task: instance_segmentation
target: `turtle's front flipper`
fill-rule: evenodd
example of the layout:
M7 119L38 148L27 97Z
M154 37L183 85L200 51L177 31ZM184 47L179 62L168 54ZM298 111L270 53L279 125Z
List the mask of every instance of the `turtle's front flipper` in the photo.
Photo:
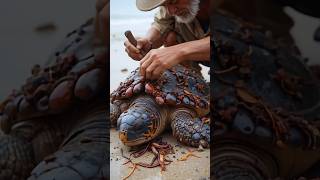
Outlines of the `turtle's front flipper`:
M103 179L107 179L109 172L109 152L108 148L109 144L109 132L108 127L110 126L106 120L104 108L103 110L93 112L87 116L79 115L78 116L74 115L74 118L79 119L79 122L76 122L60 147L56 152L44 158L32 171L29 180L44 180L49 179L62 180Z
M35 165L34 156L32 147L31 143L30 143L25 140L9 135L5 135L0 133L0 168L1 166L0 175L0 179L24 179L28 177L30 173L30 172Z
M128 106L129 106L129 102L126 100L114 100L116 101L110 102L110 121L112 126L115 126L117 123L117 119L119 118L120 114L126 110L127 110Z
M178 109L174 112L173 112L171 116L172 120L171 126L173 131L173 134L177 139L179 141L190 146L199 147L200 145L203 147L209 147L210 141L210 125L206 122L202 121L200 118L196 117L195 118L195 114L192 110L184 108L180 108L182 109Z

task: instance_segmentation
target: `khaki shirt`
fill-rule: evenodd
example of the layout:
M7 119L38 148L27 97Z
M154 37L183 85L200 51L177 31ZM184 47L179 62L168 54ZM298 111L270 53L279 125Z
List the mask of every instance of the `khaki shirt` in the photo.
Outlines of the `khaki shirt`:
M188 42L189 41L198 40L210 35L210 26L206 32L205 33L201 26L199 21L196 18L191 22L187 24L183 23L179 23L175 20L174 16L169 15L166 10L165 7L160 7L158 12L155 14L154 21L152 25L159 30L162 35L170 31L174 31L177 35L177 39L178 43Z

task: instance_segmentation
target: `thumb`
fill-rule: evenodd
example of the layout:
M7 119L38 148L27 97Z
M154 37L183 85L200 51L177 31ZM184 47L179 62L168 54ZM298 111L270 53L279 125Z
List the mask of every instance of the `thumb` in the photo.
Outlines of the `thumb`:
M138 49L142 49L144 45L144 41L140 40L138 40L137 43L137 47Z
M137 42L137 48L140 49L142 48L142 46L141 42Z

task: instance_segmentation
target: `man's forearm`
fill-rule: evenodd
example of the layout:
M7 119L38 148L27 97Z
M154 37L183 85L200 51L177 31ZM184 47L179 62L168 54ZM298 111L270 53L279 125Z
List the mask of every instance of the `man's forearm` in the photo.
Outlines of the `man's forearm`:
M151 26L147 33L146 38L152 43L152 47L154 48L158 48L163 45L163 42L160 31L156 28L153 26Z
M183 62L184 60L199 61L209 61L210 59L210 38L209 36L199 40L191 41L175 45L175 48L177 48L177 52L182 56Z

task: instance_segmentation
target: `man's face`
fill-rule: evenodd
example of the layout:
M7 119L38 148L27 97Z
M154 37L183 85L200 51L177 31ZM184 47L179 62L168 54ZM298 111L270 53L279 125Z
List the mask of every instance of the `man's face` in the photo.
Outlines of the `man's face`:
M184 23L188 23L192 21L196 16L199 10L199 6L200 0L168 0L164 5L170 15L174 16L177 22Z

